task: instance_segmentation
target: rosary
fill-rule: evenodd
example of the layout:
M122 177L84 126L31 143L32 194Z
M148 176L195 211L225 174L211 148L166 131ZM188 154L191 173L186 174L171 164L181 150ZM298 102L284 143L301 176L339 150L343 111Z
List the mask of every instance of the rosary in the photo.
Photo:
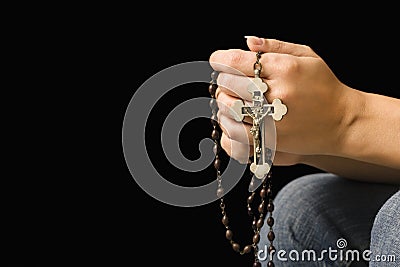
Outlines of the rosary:
M287 107L282 103L280 99L273 99L272 104L268 104L263 94L268 90L268 86L260 77L262 66L260 59L263 52L256 52L256 61L253 66L254 72L254 77L252 82L247 89L252 96L252 106L247 106L240 100L236 100L231 107L231 114L237 122L241 122L246 115L252 117L252 126L249 133L253 136L254 153L253 160L250 166L250 171L254 174L249 186L250 195L247 199L247 203L248 215L253 218L252 225L252 229L254 233L251 244L241 247L233 238L233 232L229 225L229 221L223 196L224 192L222 185L221 173L220 169L221 165L221 160L218 155L220 148L220 130L218 122L217 113L218 108L215 94L218 87L217 80L218 72L214 71L211 75L211 81L209 87L209 92L211 96L210 105L212 111L211 120L213 127L211 136L214 142L213 151L215 155L214 166L216 172L218 188L217 189L217 195L220 200L220 205L222 216L222 223L226 229L225 235L232 247L232 249L242 255L253 252L255 259L252 267L261 267L258 257L258 244L260 240L260 231L264 223L265 218L268 216L266 222L269 227L269 231L267 235L269 242L267 252L270 257L267 266L272 267L274 266L272 255L276 251L273 243L275 236L273 229L274 219L272 215L274 208L272 196L272 186L271 179L272 175L271 168L273 164L271 160L272 151L266 147L265 138L265 129L264 120L266 116L271 116L274 120L279 121L287 112ZM261 185L259 190L260 202L258 209L258 214L254 213L251 206L256 196L257 184Z

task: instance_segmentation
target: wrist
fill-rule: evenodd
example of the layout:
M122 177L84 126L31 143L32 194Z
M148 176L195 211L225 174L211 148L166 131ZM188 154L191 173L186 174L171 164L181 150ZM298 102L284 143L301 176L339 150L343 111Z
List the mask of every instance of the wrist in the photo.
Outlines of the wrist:
M400 169L400 123L400 99L393 98L381 95L352 90L353 96L348 99L353 101L348 102L346 111L348 118L345 119L341 134L342 138L339 148L337 152L339 156L349 158L380 165L396 169Z
M345 86L340 102L343 105L340 105L340 110L341 118L335 134L335 139L333 143L332 155L342 157L348 157L352 158L355 150L360 149L357 145L362 137L359 134L363 132L359 130L361 121L367 106L367 93Z

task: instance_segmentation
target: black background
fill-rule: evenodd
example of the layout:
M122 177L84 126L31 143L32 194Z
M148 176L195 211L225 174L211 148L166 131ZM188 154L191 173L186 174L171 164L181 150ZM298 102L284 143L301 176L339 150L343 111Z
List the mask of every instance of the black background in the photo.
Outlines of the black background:
M398 68L397 15L390 12L390 8L350 11L345 5L337 10L330 6L322 7L319 12L301 11L296 8L269 9L267 3L265 7L250 6L216 10L212 6L200 8L195 5L186 12L174 12L167 8L161 16L149 9L100 6L77 8L65 13L53 13L46 19L39 17L17 26L18 34L14 32L12 36L21 38L14 42L20 55L20 65L31 68L25 79L19 77L17 81L26 82L34 89L15 97L17 107L28 107L21 116L10 120L10 129L24 128L21 136L14 134L19 140L11 151L7 167L11 167L13 175L6 176L3 239L6 246L4 261L10 266L97 266L102 264L109 266L251 266L251 258L234 253L224 236L218 202L198 207L187 208L171 206L160 202L145 193L134 181L125 162L122 147L122 125L126 109L137 88L154 74L176 64L193 61L206 61L214 50L236 48L247 49L244 35L254 35L308 45L326 61L341 81L352 87L365 91L399 97L398 82ZM157 135L163 121L162 116L152 118L150 142L155 159L163 161L165 165L160 166L172 181L183 184L209 180L214 174L211 168L198 174L185 174L169 165L163 158ZM251 231L245 208L247 180L243 179L226 198L230 206L237 213L232 213L232 225L241 242L247 242ZM189 158L197 158L198 141L209 136L212 130L209 121L200 120L197 125L190 123L182 134L182 149ZM319 171L311 167L299 165L288 167L273 167L274 194L288 182L302 175ZM170 95L159 102L154 113L167 114L172 102L208 95L207 84L184 88L178 95ZM384 14L377 20L376 14Z

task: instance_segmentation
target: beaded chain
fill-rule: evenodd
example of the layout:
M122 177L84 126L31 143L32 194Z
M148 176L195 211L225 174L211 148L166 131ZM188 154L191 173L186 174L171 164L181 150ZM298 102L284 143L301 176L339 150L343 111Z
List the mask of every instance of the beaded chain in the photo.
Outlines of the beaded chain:
M217 100L215 94L218 87L217 80L218 72L214 71L211 75L211 79L209 87L209 92L211 96L210 107L212 112L211 121L213 128L211 136L214 142L213 151L215 155L214 166L216 172L218 188L217 189L217 195L220 201L220 205L222 216L221 221L225 228L226 228L225 235L231 246L234 251L241 255L247 254L253 251L254 255L254 260L253 267L261 267L258 257L258 244L260 240L260 231L264 223L265 218L267 217L266 223L269 227L269 231L267 237L269 241L269 245L267 251L269 256L268 267L273 267L274 265L272 256L275 251L273 243L275 236L273 229L274 219L272 215L274 208L272 193L272 185L271 181L272 173L270 169L259 190L260 203L258 207L258 212L253 212L252 205L256 195L256 191L251 192L247 199L247 212L250 217L252 217L252 229L254 233L251 243L241 247L238 242L234 241L234 235L229 223L229 218L226 209L226 204L224 200L224 190L222 186L221 169L221 161L219 154L221 148L220 144L221 130L219 126L217 114L218 110ZM257 59L259 59L259 54L257 54Z

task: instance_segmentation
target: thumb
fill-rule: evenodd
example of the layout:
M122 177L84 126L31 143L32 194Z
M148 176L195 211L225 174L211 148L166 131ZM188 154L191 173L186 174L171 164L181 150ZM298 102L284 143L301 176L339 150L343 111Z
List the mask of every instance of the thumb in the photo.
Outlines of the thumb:
M247 44L250 50L255 52L259 51L267 53L267 52L274 53L289 54L294 56L315 57L319 57L309 46L292 43L282 41L274 39L261 38L254 36L244 36L247 40Z

